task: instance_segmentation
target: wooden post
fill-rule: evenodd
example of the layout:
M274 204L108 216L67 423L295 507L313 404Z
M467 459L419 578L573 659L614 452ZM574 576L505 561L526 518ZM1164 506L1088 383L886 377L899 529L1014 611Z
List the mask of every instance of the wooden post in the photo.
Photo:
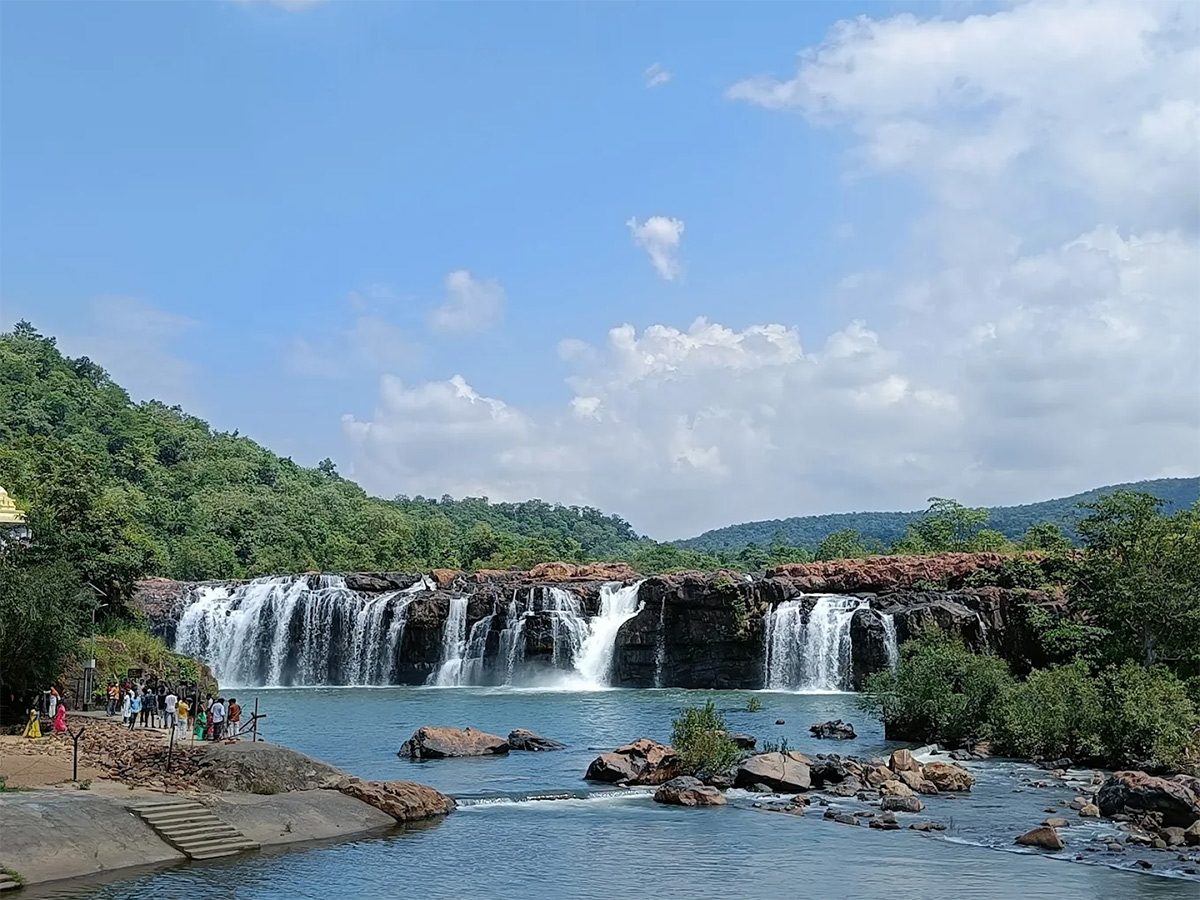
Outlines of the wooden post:
M175 738L176 727L172 726L170 729L170 733L168 753L166 764L166 772L169 773L171 769L172 758L173 754L173 746Z
M252 742L256 742L258 739L257 731L258 725L258 699L256 696L253 717L252 738Z
M78 782L78 742L85 730L84 726L80 726L77 732L71 733L73 738L73 776L72 781Z

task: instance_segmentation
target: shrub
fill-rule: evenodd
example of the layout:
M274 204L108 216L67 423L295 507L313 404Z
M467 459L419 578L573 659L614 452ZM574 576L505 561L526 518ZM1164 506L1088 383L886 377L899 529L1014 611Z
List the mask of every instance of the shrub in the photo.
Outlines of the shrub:
M959 639L931 629L916 639L903 644L898 670L880 672L870 677L859 699L860 707L884 722L886 737L893 739L938 742L954 746L973 738L990 737L993 731L994 713L1013 683L1005 662L995 657L970 653Z
M763 704L761 699L756 696L751 696L747 704L747 712L757 712L763 710Z
M1127 662L1118 668L1110 667L1100 678L1104 709L1104 715L1100 732L1108 761L1114 765L1149 764L1160 767L1176 767L1193 750L1199 739L1200 719L1183 683L1163 666L1146 669L1135 663Z
M1099 682L1093 678L1086 662L1081 660L1070 664L1031 672L1025 681L1011 686L999 711L998 746L1006 754L1024 757L1091 759L1102 755L1103 749L1100 732L1104 715Z
M691 707L684 709L679 717L673 720L672 745L680 757L683 768L690 774L702 772L718 772L738 761L742 754L734 742L727 737L727 725L711 699L702 707Z

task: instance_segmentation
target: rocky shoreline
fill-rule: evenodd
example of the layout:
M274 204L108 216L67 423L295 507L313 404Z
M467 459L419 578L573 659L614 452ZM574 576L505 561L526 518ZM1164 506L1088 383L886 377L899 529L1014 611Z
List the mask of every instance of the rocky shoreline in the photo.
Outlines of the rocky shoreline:
M80 744L80 769L92 776L34 787L13 787L0 793L0 817L4 822L4 840L0 847L0 868L15 872L25 885L91 876L127 869L181 862L189 857L133 812L140 806L191 800L258 847L272 847L358 837L443 817L455 809L454 800L425 785L401 781L375 782L361 780L318 760L271 743L243 741L168 747L160 732L130 731L104 719L87 720ZM62 735L0 745L6 762L17 756L70 762L71 743Z

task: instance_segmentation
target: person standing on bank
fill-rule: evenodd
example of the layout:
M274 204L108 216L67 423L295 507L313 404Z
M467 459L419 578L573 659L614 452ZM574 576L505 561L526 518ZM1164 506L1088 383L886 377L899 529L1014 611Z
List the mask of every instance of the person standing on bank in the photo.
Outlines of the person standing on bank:
M128 724L132 711L132 691L126 690L123 696L121 709L123 724Z
M226 709L223 698L218 697L212 705L210 712L213 728L213 741L220 741L221 739L226 717Z
M177 713L178 699L173 691L165 694L162 698L163 722L163 727L169 731L174 730L177 724Z
M137 693L131 693L129 723L128 721L130 731L135 729L138 718L142 711L143 703L141 696Z
M227 711L227 718L226 731L228 736L236 739L240 733L241 708L236 699L231 697L228 704Z

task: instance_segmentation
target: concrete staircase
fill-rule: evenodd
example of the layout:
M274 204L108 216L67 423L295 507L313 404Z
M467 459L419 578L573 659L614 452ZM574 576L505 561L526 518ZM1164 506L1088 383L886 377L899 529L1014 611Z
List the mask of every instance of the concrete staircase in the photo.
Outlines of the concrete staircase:
M193 860L205 860L232 855L260 848L259 844L248 839L233 827L223 822L207 808L194 801L182 799L129 806L129 810L151 826L162 839Z

